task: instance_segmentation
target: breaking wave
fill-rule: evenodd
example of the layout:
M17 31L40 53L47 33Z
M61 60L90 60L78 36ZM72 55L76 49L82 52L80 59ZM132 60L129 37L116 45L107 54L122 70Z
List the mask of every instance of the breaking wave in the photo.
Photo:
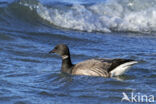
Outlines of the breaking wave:
M14 6L19 10L25 12L25 8L26 9L28 10L26 11L31 13L25 13L24 12L23 17L30 17L30 15L36 15L36 17L31 19L36 19L40 18L48 23L48 24L62 28L75 30L82 31L92 32L96 31L101 32L132 32L147 33L156 32L156 2L155 0L151 0L150 2L147 0L108 0L104 2L99 3L85 4L75 3L77 4L60 3L42 4L41 2L33 0L19 0L9 5ZM18 9L17 7L18 4Z

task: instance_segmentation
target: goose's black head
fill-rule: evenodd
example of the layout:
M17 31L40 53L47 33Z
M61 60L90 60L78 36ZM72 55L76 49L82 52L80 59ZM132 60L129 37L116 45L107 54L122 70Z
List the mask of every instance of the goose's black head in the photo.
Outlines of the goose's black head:
M49 52L50 53L55 53L63 57L66 57L64 56L69 57L69 55L70 55L68 46L64 44L59 44L57 45L56 45L54 49Z
M70 58L70 54L68 46L64 44L59 44L57 45L56 45L54 49L49 52L50 53L55 53L61 56L62 58L62 64L61 68L62 72L64 72L70 74L71 74L73 65Z

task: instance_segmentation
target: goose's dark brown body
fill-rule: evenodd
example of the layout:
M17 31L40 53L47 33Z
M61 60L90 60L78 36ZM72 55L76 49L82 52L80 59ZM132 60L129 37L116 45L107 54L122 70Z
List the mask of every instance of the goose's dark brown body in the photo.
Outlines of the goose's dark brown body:
M62 56L62 66L61 68L62 72L74 75L81 75L94 76L109 77L116 74L118 75L120 74L119 66L121 66L121 73L125 71L130 66L137 63L138 62L133 60L127 59L92 59L81 62L77 64L73 65L71 61L69 49L66 45L62 44L57 45L52 51L48 52L50 53L56 53L61 56ZM116 71L116 70L119 71L119 73L117 72ZM125 67L125 69L123 68ZM125 63L125 66L124 65ZM112 72L114 73L111 73Z
M105 62L100 61L102 60L94 59L90 59L92 60L87 60L79 63L74 66L72 70L72 74L75 75L82 75L95 76L108 77L110 76L107 70L111 65L111 63Z

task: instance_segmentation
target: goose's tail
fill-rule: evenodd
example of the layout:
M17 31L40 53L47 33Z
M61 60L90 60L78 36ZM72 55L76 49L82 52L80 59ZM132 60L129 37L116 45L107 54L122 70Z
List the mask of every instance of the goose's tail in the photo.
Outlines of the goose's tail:
M118 66L112 70L110 71L110 75L111 77L116 76L117 76L121 75L127 71L128 71L129 68L133 65L139 62L137 61L128 61L130 62L126 62Z

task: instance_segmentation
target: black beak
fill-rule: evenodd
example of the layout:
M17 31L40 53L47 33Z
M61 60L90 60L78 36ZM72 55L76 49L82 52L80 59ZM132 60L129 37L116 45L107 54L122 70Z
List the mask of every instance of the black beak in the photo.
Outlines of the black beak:
M49 54L51 53L55 53L55 49L54 49L50 51Z

